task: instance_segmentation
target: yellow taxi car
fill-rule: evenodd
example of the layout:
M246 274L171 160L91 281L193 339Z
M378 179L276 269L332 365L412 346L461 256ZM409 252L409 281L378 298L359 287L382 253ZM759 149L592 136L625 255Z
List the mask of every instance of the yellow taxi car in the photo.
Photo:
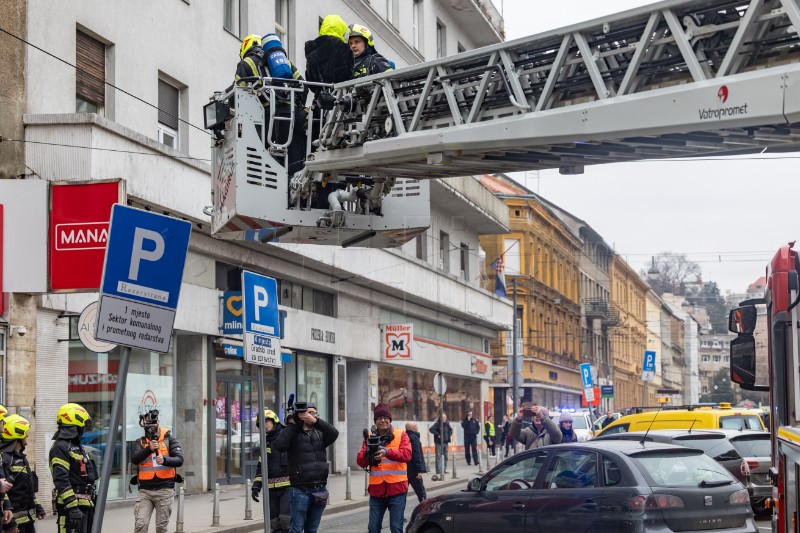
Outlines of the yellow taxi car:
M732 407L729 403L721 403L716 408L704 406L698 407L691 406L681 409L672 408L627 415L616 420L598 432L596 436L633 431L645 431L649 429L701 429L705 428L746 429L766 431L759 410Z

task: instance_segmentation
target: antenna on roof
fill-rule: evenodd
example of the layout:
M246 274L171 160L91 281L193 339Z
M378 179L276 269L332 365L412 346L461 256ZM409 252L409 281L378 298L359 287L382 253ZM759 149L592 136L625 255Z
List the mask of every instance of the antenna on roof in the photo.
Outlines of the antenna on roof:
M694 425L698 420L699 419L693 419L692 423L689 428L688 433L691 434L691 431Z
M664 404L662 403L655 414L653 420L651 420L650 424L647 429L640 442L640 443L643 447L645 442L648 434L656 418L660 412Z

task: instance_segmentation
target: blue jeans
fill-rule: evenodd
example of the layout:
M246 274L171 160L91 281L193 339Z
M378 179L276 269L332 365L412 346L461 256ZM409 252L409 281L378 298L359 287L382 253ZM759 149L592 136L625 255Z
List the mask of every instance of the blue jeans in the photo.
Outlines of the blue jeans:
M382 498L370 497L369 504L369 512L368 533L380 533L385 512L388 508L390 516L390 533L402 533L403 529L403 521L406 504L406 492L398 495L389 497Z
M301 489L290 486L290 510L291 514L290 533L316 533L317 531L326 505L318 505L314 504L314 498L310 492L327 492L327 489L323 487L316 489Z
M441 463L443 458L444 464L444 469L446 472L448 462L447 451L448 447L447 445L443 446L439 443L435 443L436 467L436 471L437 475L442 473Z

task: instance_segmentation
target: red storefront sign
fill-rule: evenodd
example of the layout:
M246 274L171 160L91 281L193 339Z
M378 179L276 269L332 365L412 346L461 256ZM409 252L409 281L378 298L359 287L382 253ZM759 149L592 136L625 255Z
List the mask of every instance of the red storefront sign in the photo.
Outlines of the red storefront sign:
M124 181L117 179L108 181L82 182L64 182L52 184L49 241L49 255L50 287L53 292L68 291L72 292L85 291L97 291L100 285L108 236L108 232L111 209L114 203L125 203Z
M108 361L107 368L99 368L98 360L70 360L68 367L68 393L84 392L115 391L118 375L119 361Z

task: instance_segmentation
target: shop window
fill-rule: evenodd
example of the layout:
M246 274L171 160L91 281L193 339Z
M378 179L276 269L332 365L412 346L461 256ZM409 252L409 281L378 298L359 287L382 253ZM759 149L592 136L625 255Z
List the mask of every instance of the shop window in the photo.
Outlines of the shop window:
M413 370L406 367L399 367L383 364L378 367L378 401L388 405L395 421L433 421L439 414L438 395L428 394L435 372ZM454 431L461 431L458 421L467 409L473 409L480 404L480 380L470 378L447 375L447 384L448 390L458 391L458 394L447 394L444 409L454 427Z

